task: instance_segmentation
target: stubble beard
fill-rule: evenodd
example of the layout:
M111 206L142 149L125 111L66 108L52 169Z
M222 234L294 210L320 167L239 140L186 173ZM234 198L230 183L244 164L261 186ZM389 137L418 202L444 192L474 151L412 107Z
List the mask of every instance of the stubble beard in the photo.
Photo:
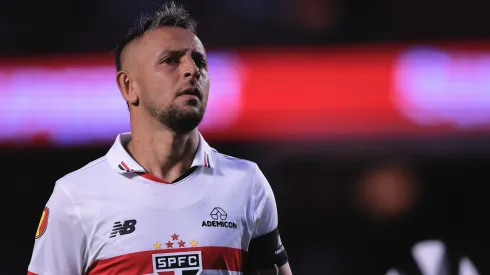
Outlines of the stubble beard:
M203 118L205 110L205 107L201 105L202 106L197 107L197 111L185 111L176 106L173 104L166 108L158 107L154 105L149 105L147 109L150 115L166 127L177 134L185 134L190 132L194 130L201 122Z

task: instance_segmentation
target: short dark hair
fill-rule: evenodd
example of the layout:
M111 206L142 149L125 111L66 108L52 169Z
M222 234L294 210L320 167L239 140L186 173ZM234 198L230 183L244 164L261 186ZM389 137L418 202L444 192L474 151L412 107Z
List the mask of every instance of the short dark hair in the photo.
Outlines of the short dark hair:
M130 29L120 44L116 46L114 52L116 69L119 73L121 69L121 54L126 45L127 45L134 40L141 37L148 32L164 26L170 26L183 28L197 35L196 29L197 23L183 6L179 5L172 1L170 1L163 5L152 15L142 14L140 19L136 21L134 26Z

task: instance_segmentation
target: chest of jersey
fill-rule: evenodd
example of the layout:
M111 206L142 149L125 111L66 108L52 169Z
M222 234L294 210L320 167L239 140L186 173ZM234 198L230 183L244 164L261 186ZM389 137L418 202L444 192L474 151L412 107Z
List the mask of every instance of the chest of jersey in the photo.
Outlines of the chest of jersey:
M200 180L183 181L177 184L164 186L149 182L143 182L134 190L135 180L124 184L129 184L129 188L123 185L109 196L102 195L91 203L97 206L91 208L94 210L88 250L90 253L88 261L91 265L89 274L202 274L238 274L241 270L243 256L246 252L253 228L252 203L248 190L236 182L213 180L201 175Z

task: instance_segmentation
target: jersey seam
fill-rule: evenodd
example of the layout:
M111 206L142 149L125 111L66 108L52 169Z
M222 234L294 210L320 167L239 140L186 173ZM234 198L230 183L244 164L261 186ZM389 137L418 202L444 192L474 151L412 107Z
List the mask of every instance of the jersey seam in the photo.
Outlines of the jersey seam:
M83 223L80 212L78 208L75 204L73 199L72 198L69 194L67 190L62 185L58 186L60 187L68 198L75 209L76 214L79 221L81 225L85 235L85 236L88 241L89 234L88 236L88 232L84 224Z

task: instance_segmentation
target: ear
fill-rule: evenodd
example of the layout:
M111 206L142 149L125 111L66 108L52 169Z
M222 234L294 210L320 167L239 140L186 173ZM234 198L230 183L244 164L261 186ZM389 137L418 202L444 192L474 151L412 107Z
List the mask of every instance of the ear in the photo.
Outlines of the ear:
M119 71L116 76L116 79L118 87L123 98L127 101L129 105L133 105L137 104L139 98L133 82L132 79L128 73L124 71Z

